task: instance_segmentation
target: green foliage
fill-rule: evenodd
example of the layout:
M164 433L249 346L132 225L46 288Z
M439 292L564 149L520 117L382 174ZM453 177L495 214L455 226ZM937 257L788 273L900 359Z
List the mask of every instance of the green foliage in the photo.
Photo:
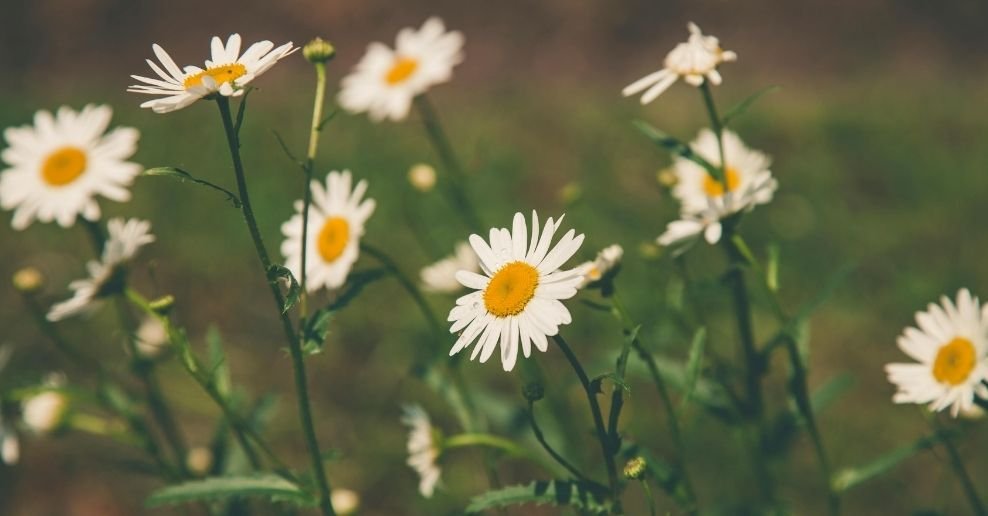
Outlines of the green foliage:
M882 475L895 467L903 461L924 450L929 449L944 440L952 437L946 433L939 433L923 437L908 445L896 449L862 466L844 469L835 474L832 482L835 490L840 492L849 490L867 481Z
M308 354L316 354L321 352L327 335L333 315L340 311L352 302L365 287L387 275L388 271L382 268L374 268L351 273L344 288L334 301L327 306L316 311L304 321L302 328L303 336L303 350Z
M262 475L214 477L182 483L160 489L151 494L145 502L148 507L155 507L182 503L208 501L230 498L260 497L279 502L287 502L302 507L310 507L315 505L317 501L313 496L294 483L280 476L272 474L260 474Z
M174 167L157 167L144 170L143 175L148 176L157 176L170 177L178 180L182 182L188 182L213 189L222 193L226 196L228 201L236 208L241 208L241 202L237 196L231 192L211 182L193 177L192 175L185 171Z
M640 120L634 120L633 123L637 129L657 145L665 149L672 154L694 162L702 167L714 177L719 177L720 171L710 163L693 151L690 146L652 126L652 125Z
M702 369L704 352L707 340L706 335L706 329L702 327L695 331L692 341L686 367L686 382L683 391L681 406L685 407L691 399L698 383Z
M467 514L478 513L484 510L526 504L544 505L549 504L561 507L569 506L593 514L608 514L609 508L593 492L580 482L557 480L550 481L538 481L525 485L518 485L490 491L474 497L466 509Z
M728 110L722 117L721 121L723 126L728 126L733 120L742 115L756 102L764 95L777 91L781 87L772 85L764 88L750 95Z
M283 266L272 263L267 272L267 276L269 281L273 282L279 279L283 279L287 280L289 285L282 309L282 313L286 313L299 301L301 293L300 285L290 270Z

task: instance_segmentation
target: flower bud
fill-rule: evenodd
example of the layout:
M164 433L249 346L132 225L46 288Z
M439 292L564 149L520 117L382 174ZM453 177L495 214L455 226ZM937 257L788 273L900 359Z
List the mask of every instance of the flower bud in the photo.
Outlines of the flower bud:
M44 278L40 271L33 267L27 267L19 270L13 275L12 282L16 289L22 293L27 294L32 294L40 290L44 282Z
M32 396L24 400L22 410L23 421L28 428L34 432L40 434L50 433L58 429L66 422L70 404L67 396L62 392L55 390L48 390Z
M331 496L332 506L337 514L342 516L354 514L359 507L360 503L360 496L354 491L347 489L332 489Z
M638 480L643 478L646 470L647 465L645 459L641 457L635 457L628 461L624 467L623 471L625 478L632 480Z
M411 167L408 173L409 182L418 190L424 193L432 190L436 182L436 171L431 165L419 163Z
M149 308L155 312L162 315L166 315L170 312L174 305L175 301L174 297L171 295L167 295L149 302Z
M530 402L535 402L544 398L544 387L540 381L528 381L523 386L522 393L526 400Z
M335 49L332 44L317 36L303 47L303 55L305 59L314 64L319 63L324 63L332 59L335 55Z
M198 476L205 476L211 469L213 462L213 453L209 448L200 446L189 450L186 457L186 466L191 473Z

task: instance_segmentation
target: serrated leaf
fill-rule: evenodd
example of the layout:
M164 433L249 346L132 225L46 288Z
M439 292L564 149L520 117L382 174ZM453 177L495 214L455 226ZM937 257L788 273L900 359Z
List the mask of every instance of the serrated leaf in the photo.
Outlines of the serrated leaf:
M750 95L728 110L722 118L722 125L726 126L737 117L743 114L756 102L763 96L766 94L779 90L779 86L772 85L762 89Z
M301 290L300 285L290 270L284 266L273 264L268 269L267 274L269 281L275 281L281 278L287 279L289 285L282 309L282 313L286 313L300 300Z
M477 513L489 509L525 504L568 506L574 507L591 513L606 514L609 509L588 489L578 482L554 480L552 481L536 481L527 485L518 485L490 491L474 497L466 509L467 513Z
M189 182L213 189L223 193L235 208L241 208L241 203L238 197L234 194L226 189L207 181L196 178L187 172L183 170L173 167L154 167L156 168L147 169L141 174L147 176L160 176L173 178L183 182Z
M314 506L317 501L312 495L293 482L274 474L233 477L214 477L182 483L157 490L148 497L145 503L147 507L156 507L164 505L213 500L235 497L265 497L279 501L289 502L304 507Z
M715 178L719 178L723 175L719 169L700 156L688 145L656 128L646 122L639 120L634 120L633 123L638 130L655 143L669 151L672 154L694 162L703 168Z
M702 367L704 353L706 342L706 330L703 326L696 330L693 336L688 357L686 369L686 382L681 403L681 407L685 407L691 399L696 389Z

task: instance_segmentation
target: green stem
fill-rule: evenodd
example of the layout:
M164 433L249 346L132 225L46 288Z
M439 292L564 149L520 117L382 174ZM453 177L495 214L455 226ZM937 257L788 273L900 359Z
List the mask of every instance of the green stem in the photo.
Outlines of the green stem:
M553 464L547 462L527 449L516 444L512 441L498 436L482 433L464 433L443 439L443 450L464 447L479 446L491 448L502 451L509 455L529 460L536 463L547 472L552 473L555 471Z
M320 495L319 506L323 515L335 515L330 496L330 489L313 423L303 353L300 342L295 333L292 323L284 309L284 300L276 280L267 279L287 341L293 364L299 416L310 457L311 464ZM239 151L240 145L234 126L227 97L218 94L216 99L226 134L241 202L241 208L266 278L272 264L260 234L251 206L243 167Z
M308 240L309 208L311 204L311 184L315 158L318 151L319 137L321 130L326 83L326 67L325 62L314 63L317 78L312 118L310 129L309 140L304 168L304 193L302 217L303 217L301 246L300 281L301 292L300 297L300 317L304 319L307 313L307 248Z
M431 331L437 339L436 343L438 347L447 335L429 305L425 297L414 281L400 269L394 260L384 252L369 244L361 243L360 249L375 258L386 269L391 273L416 304L426 321Z
M534 408L534 402L529 401L529 407L528 414L531 427L537 440L549 455L575 477L585 482L592 483L592 481L575 467L553 448L546 440L543 432L539 426L535 417Z
M952 469L960 481L964 492L970 504L974 514L978 516L983 516L987 514L985 506L981 500L973 483L954 444L950 438L944 438L941 441L948 455ZM935 413L931 418L932 425L938 433L944 432L944 430Z
M714 179L720 182L727 192L727 182L726 173L727 167L723 142L722 138L723 130L723 124L718 114L708 82L705 80L699 88L701 92L711 125L716 137L720 161L720 166L716 168L720 175L715 175Z
M642 487L646 498L648 503L650 514L652 516L656 516L657 513L654 498L652 494L651 489L646 480L643 478L639 481Z

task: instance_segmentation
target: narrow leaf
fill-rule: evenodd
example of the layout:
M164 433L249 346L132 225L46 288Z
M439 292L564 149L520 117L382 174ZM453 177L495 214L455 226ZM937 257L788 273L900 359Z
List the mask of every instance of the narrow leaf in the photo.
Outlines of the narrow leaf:
M611 380L616 386L629 393L631 392L630 388L626 382L616 373L612 372L607 372L594 377L591 381L591 385L598 387L594 390L599 392L599 386L605 378L606 379Z
M222 344L222 338L219 331L216 327L211 325L208 329L205 338L207 343L210 368L210 377L213 384L221 395L228 398L231 391L231 381L229 365Z
M609 508L602 503L587 489L580 483L569 481L553 480L555 481L536 481L527 485L518 485L490 491L474 497L466 509L466 513L478 513L488 509L499 508L524 504L571 506L591 513L606 514Z
M681 403L681 407L686 407L694 393L702 369L703 359L706 342L706 328L700 327L695 332L691 343L686 370L686 382Z
M743 114L756 102L764 95L779 90L781 87L773 85L762 89L750 95L728 110L722 118L722 125L726 126L734 119Z
M213 500L234 497L262 496L293 503L300 506L314 506L316 502L315 498L296 484L282 477L272 474L266 474L255 476L227 477L211 477L166 487L153 492L146 501L146 506L151 507L181 503Z
M833 488L839 492L846 491L889 471L905 460L924 450L931 448L943 440L951 438L951 434L940 433L923 437L911 444L892 451L867 464L854 468L847 468L837 473L832 480Z
M289 286L287 294L284 301L284 305L282 309L282 313L287 313L299 300L301 293L301 289L297 281L292 273L288 268L276 264L272 264L267 271L269 281L275 281L281 278L288 280Z
M290 150L285 142L281 136L278 132L273 130L274 135L276 138L282 150L288 158L298 166L304 170L305 170L305 164L294 155Z
M339 109L335 109L326 116L317 126L317 130L320 131L339 113Z
M702 167L715 178L721 178L721 171L696 153L686 144L654 127L646 122L639 120L634 120L633 123L637 129L656 144L666 149L671 153L694 162Z
M235 121L234 132L238 137L238 145L239 143L239 134L245 118L247 99L253 88L248 87L241 98L238 108L238 110Z
M213 189L223 193L235 208L241 208L241 203L238 197L231 192L219 186L207 181L193 177L192 175L185 171L174 167L154 167L156 168L147 169L141 174L147 176L158 176L171 177L183 182L189 182Z

